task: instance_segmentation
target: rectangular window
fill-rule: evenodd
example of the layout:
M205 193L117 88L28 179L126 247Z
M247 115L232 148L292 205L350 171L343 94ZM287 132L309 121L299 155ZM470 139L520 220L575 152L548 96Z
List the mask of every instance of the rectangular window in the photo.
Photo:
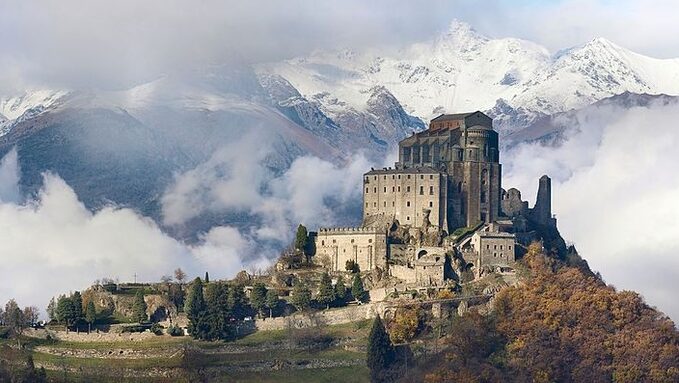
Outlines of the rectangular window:
M410 218L408 215L406 220L409 221L410 219Z
M375 186L374 191L374 193L377 193L377 189Z
M407 201L406 206L409 207L410 207L410 201Z
M392 187L392 192L395 192L395 187Z
M430 177L430 180L433 180L433 175L430 175L429 179Z
M384 188L384 193L388 192L387 191L387 189L385 186Z
M423 179L424 179L424 175L420 175L420 178Z
M369 188L366 188L365 192L368 193L369 193Z
M429 205L430 208L433 207L433 202L431 201L430 200Z
M429 194L432 195L434 194L434 188L435 187L431 186L429 188Z
M399 185L397 190L399 191L397 192L401 192L401 188Z
M410 190L410 186L407 186L406 188L406 192L408 192L409 194Z
M377 202L374 202L374 205L372 206L377 207Z
M386 207L386 201L384 201L383 206L384 207Z
M422 195L424 194L424 187L422 186L420 186L419 194Z
M396 206L395 205L395 203L393 200L392 202L392 207Z

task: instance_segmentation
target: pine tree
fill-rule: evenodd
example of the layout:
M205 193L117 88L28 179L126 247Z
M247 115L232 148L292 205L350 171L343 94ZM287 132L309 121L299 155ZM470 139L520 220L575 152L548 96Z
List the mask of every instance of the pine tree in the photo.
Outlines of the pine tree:
M205 279L204 279L206 284L210 282L208 273L206 270L205 275Z
M238 320L241 320L245 317L247 308L247 298L246 298L243 285L238 284L233 286L229 289L228 300L229 309L232 317Z
M229 339L231 336L231 330L228 318L231 317L228 304L228 288L225 284L217 282L207 285L205 289L205 296L206 314L204 320L205 327L204 331L197 335L202 339L212 340L221 339Z
M274 317L273 316L273 312L277 307L279 303L279 298L278 294L275 290L271 289L270 288L267 292L266 297L266 305L269 310L270 318Z
M75 323L76 324L81 321L84 317L83 312L83 302L81 294L79 291L75 291L72 296L71 299L73 303Z
M293 289L292 294L291 302L295 307L298 311L303 311L307 310L310 306L311 302L311 292L304 280L299 280L295 285Z
M56 313L57 305L56 300L53 296L50 300L46 310L49 318L51 320L57 320L57 311Z
M310 263L310 255L308 249L308 232L306 227L299 223L296 234L295 241L295 249L300 252L304 255L307 263Z
M319 290L316 299L320 304L326 305L326 309L329 309L329 305L335 300L335 295L331 279L328 273L323 273L321 277L319 285Z
M388 381L388 370L395 360L395 350L386 331L381 319L378 315L374 320L368 340L367 364L370 370L371 382L384 382Z
M68 328L74 324L75 316L75 311L72 299L70 297L62 296L57 300L57 307L56 311L58 320L64 323Z
M266 306L267 290L266 286L263 283L259 282L254 284L253 289L250 296L250 300L252 307L256 310L257 314L261 316L262 312Z
M351 291L353 296L356 301L363 302L366 300L366 293L364 289L362 281L360 277L360 274L355 274L353 278Z
M140 323L145 322L148 318L146 311L147 309L147 305L144 299L143 291L139 290L136 294L132 309L133 313L133 320Z
M96 320L96 309L93 301L91 300L90 300L87 305L86 311L85 314L85 320L87 321L88 325L88 333L91 332L91 326Z
M347 289L344 283L344 280L342 276L339 276L335 285L334 290L336 299L338 303L339 304L343 306L346 302Z
M184 310L189 320L188 332L194 337L200 338L204 335L205 329L205 303L203 295L203 288L202 281L197 277L190 285L185 303Z

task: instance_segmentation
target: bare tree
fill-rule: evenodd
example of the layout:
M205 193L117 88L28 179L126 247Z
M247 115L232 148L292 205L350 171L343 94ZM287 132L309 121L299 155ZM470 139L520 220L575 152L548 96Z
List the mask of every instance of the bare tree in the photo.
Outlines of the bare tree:
M20 339L20 335L22 334L25 327L25 321L24 314L14 299L10 299L5 306L5 311L3 316L5 325L9 328L10 334L15 337L16 337L19 348L21 348Z
M174 276L177 281L181 284L183 284L186 278L186 274L181 268L177 268L174 272Z
M24 307L23 313L26 325L33 325L38 322L39 314L39 308L35 306Z
M160 279L162 283L167 283L165 284L172 282L172 276L166 275L165 275L160 278Z

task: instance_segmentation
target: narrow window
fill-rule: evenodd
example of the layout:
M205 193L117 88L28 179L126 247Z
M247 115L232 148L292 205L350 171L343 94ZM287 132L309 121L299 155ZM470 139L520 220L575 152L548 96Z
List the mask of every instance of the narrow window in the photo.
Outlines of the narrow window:
M377 189L375 186L374 191L374 193L377 193Z
M424 194L424 187L422 186L420 186L420 189L419 194L422 195Z
M406 206L409 207L410 207L410 201L407 201Z
M386 201L384 201L383 206L384 207L386 207Z
M395 187L392 187L392 193L395 192Z
M322 240L321 245L324 246L324 241L323 242Z
M410 179L412 177L409 175L407 175L407 179Z
M431 201L430 200L429 205L430 208L433 207L433 202Z
M366 188L366 191L364 192L369 193L369 188Z
M392 202L392 207L396 206L395 205L395 203L393 200Z
M384 193L388 192L387 191L387 189L385 186L384 188Z
M406 219L408 222L410 219L410 218L408 215Z
M407 186L406 188L406 192L408 192L409 194L410 190L410 186Z
M430 180L434 179L433 178L433 175L430 175Z
M429 194L432 195L434 194L434 188L435 187L431 186L429 188Z
M423 179L424 179L424 175L420 175L420 178Z

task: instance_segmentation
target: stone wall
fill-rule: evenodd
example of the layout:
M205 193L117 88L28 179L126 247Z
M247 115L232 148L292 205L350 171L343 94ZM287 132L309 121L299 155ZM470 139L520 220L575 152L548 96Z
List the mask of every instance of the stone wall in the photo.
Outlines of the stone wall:
M424 217L423 209L430 210L429 221L434 225L445 228L447 226L446 215L447 175L436 170L426 167L414 169L399 169L377 170L366 173L363 178L364 214L364 220L373 215L383 215L395 218L402 224L422 227Z
M316 312L310 316L306 314L298 313L285 317L258 319L255 320L255 328L260 331L271 330L281 330L289 328L291 326L298 328L312 327L320 323L326 325L332 325L343 324L365 319L371 319L375 317L378 312L382 312L383 308L381 303L367 303L365 304Z
M331 261L331 270L336 271L344 271L347 260L353 260L358 263L361 270L366 271L371 270L377 267L386 268L386 229L366 228L341 228L329 229L321 228L315 238L316 254L316 258L328 257Z

